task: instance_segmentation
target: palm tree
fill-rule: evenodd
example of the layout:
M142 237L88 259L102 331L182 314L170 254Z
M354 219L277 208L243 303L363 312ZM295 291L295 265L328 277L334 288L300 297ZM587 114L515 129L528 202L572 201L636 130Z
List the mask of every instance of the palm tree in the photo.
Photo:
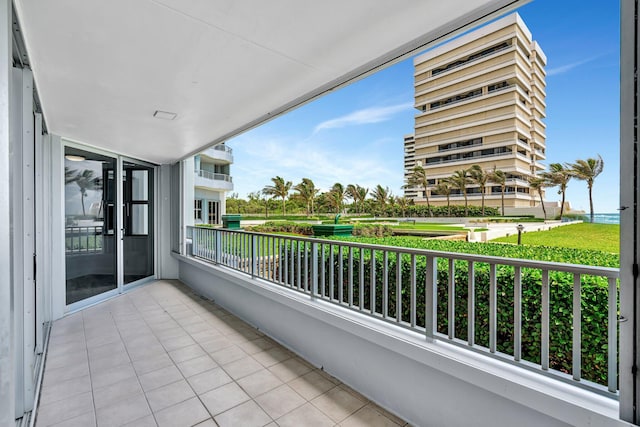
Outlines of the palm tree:
M486 186L489 180L489 174L484 171L479 165L475 164L469 170L469 174L472 181L473 182L479 185L481 193L481 210L481 215L484 216L485 214L485 196Z
M543 199L543 190L546 184L546 179L539 177L529 177L529 184L530 188L538 193L544 216L545 221L547 218L546 210Z
M335 183L329 192L329 199L331 203L336 209L336 213L342 212L343 208L343 203L346 196L345 190L343 185L339 183Z
M489 175L489 180L494 183L499 185L501 189L501 215L504 216L504 197L506 189L506 185L507 177L506 173L504 171L497 169L494 165L493 171Z
M435 191L438 195L442 195L446 196L447 204L448 215L450 218L451 214L450 201L450 196L452 188L451 184L447 178L444 178L439 180L437 185Z
M94 176L94 171L92 170L85 169L75 175L69 182L74 182L78 185L81 195L81 201L83 216L86 216L85 206L84 199L87 195L87 190L94 190L100 186L101 178ZM67 182L69 178L68 179L65 172L65 182Z
M346 196L353 200L354 207L356 212L358 212L358 202L359 200L357 190L357 185L352 184L348 184L345 191Z
M587 182L590 205L590 219L593 224L594 218L592 191L595 178L603 171L604 166L604 162L601 156L598 154L598 159L589 158L585 160L579 159L575 163L567 165L570 170L570 174L577 179Z
M412 170L412 171L408 178L408 183L407 187L415 187L417 186L423 189L427 205L428 212L429 216L433 216L431 211L429 198L428 193L429 182L426 171L421 165L416 165Z
M369 191L369 189L356 185L356 191L360 205L360 213L364 211L364 203Z
M297 192L296 196L300 198L306 205L306 215L308 216L313 213L314 209L314 200L319 190L315 188L315 185L311 179L307 178L303 178L302 181L292 188Z
M465 203L465 216L468 216L468 210L467 189L467 185L470 184L471 180L468 174L468 170L464 169L460 169L455 171L449 179L449 181L452 187L459 190L463 194Z
M396 203L399 207L402 213L402 216L405 217L407 208L408 207L410 203L410 199L404 196L400 197L396 197L395 200Z
M265 186L262 191L264 195L270 196L273 198L282 198L282 212L283 216L286 215L286 199L288 195L292 185L292 181L285 181L280 175L275 177L271 179L274 185Z
M379 183L373 191L372 190L372 195L375 201L380 207L383 211L386 206L388 200L391 193L388 187L382 187Z
M562 220L564 209L566 189L572 176L569 169L559 163L553 163L549 165L549 171L541 174L541 176L546 182L547 186L558 186L559 188L558 194L561 194L562 198L561 203L560 220Z

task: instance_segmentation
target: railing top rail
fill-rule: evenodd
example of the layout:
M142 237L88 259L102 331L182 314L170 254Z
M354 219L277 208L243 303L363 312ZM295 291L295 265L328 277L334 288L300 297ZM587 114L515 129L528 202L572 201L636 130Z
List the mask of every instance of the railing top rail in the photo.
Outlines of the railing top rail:
M277 237L290 240L339 245L349 247L361 249L371 249L404 254L410 254L439 258L444 258L500 265L515 266L545 270L599 276L610 278L619 278L619 268L594 266L522 259L493 256L429 250L352 242L338 240L263 233L247 231L210 229L202 227L198 228L209 232L242 233L268 237ZM188 228L197 228L189 226Z

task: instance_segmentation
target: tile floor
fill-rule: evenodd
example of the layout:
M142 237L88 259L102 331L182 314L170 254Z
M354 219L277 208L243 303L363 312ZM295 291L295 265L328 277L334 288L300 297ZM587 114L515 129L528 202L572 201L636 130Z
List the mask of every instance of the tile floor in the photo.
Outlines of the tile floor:
M213 303L199 297L179 281L156 281L113 299L63 318L53 324L35 426L196 426L365 426L369 427L406 425L403 421L385 411L334 378L319 370Z

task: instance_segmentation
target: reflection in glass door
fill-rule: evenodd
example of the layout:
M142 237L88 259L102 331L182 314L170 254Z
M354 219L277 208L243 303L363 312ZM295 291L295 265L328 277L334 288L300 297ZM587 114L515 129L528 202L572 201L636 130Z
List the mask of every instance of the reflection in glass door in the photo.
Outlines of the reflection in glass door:
M128 284L153 275L154 271L153 214L153 168L128 161L124 161L122 178L123 190L123 264L124 274L123 283Z
M65 151L65 245L66 283L66 305L71 304L117 288L117 254L116 234L117 220L114 207L116 203L115 184L116 158L90 152L67 146Z

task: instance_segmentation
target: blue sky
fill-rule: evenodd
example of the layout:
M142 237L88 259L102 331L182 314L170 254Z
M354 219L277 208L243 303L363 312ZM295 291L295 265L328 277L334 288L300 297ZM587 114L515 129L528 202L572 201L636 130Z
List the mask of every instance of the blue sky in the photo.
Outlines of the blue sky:
M413 107L413 57L346 87L226 142L234 151L233 178L236 192L242 197L271 183L269 178L279 175L295 184L305 177L310 177L323 192L336 182L346 184L355 183L372 189L377 183L389 187L395 195L402 195L403 175L403 136L413 132L415 111ZM547 164L568 162L601 154L606 167L594 186L595 212L615 212L619 200L619 1L536 0L517 10L547 56ZM574 208L589 210L587 191L585 182L571 181L566 196ZM547 191L547 200L560 199L553 188Z

